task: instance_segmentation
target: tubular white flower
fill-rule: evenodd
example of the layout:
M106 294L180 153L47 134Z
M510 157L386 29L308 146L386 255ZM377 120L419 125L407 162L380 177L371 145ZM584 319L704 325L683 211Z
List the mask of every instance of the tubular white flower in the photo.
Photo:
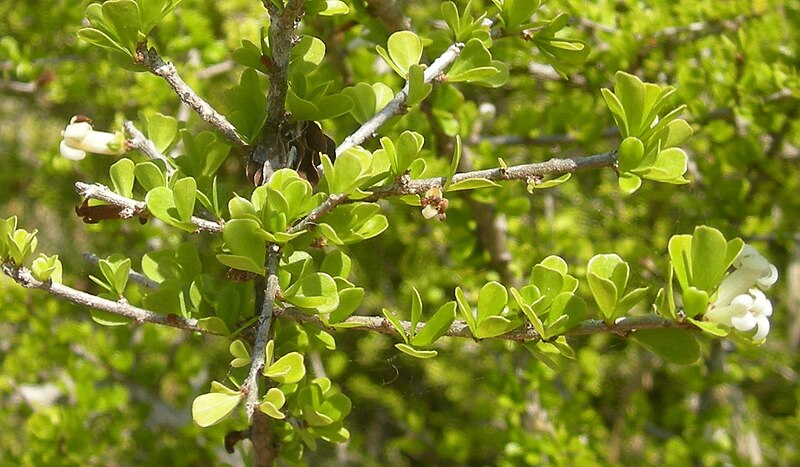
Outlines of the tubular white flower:
M778 275L777 268L771 264L750 245L745 245L732 266L736 269L724 279L720 285L716 300L705 314L706 320L719 323L743 332L756 330L752 341L761 342L767 337L770 330L769 318L773 310L771 302L759 288L766 289L770 287L777 281Z
M124 138L121 133L111 133L94 131L89 123L85 121L78 121L77 117L73 117L68 125L62 133L63 139L60 144L60 153L64 157L71 160L81 160L85 157L87 152L110 155L118 155L125 152Z
M743 294L756 285L766 290L777 281L778 273L776 267L768 262L756 249L749 245L745 245L732 266L737 269L724 279L720 285L715 306L724 306L730 303L736 297Z

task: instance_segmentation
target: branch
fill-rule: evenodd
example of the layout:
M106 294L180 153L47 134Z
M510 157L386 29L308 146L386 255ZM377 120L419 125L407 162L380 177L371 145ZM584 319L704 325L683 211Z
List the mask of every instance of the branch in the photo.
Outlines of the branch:
M101 184L89 184L78 181L75 185L77 193L86 199L97 199L118 207L125 208L119 214L121 219L129 219L147 211L147 206L145 202L131 199L115 193L107 187ZM221 223L216 222L194 216L191 216L191 223L198 227L198 231L203 231L213 233L221 233L223 228Z
M694 329L694 325L675 321L655 315L632 317L623 319L614 324L610 325L601 320L588 320L584 321L568 331L563 335L572 336L598 334L615 334L625 337L633 331L645 329L660 329L673 328ZM352 316L341 323L349 325L344 329L367 331L391 335L398 335L397 331L388 320L383 317L373 316ZM275 309L275 315L297 322L313 324L324 328L328 328L319 317L307 314L293 308ZM544 340L533 328L530 324L505 334L491 338L521 342L536 342ZM445 333L444 336L475 339L466 322L461 320L456 320ZM407 321L400 321L405 333L410 335L411 323ZM422 326L426 323L418 323L418 331Z
M299 20L303 13L304 0L290 0L286 6L281 10L269 0L264 0L264 6L269 11L271 22L269 28L269 37L272 55L268 58L269 86L266 111L267 115L265 123L260 133L252 158L255 162L267 165L261 176L262 183L269 179L273 170L288 166L287 146L278 143L281 137L281 125L285 119L285 106L288 89L288 74L292 48L295 43L295 33Z
M590 168L614 167L616 163L617 150L589 156L570 158L554 158L545 162L511 166L505 169L500 168L480 170L455 174L452 179L453 183L471 179L486 179L494 181L515 180L526 180L551 175L560 175ZM365 201L372 201L383 198L424 193L433 187L443 187L447 180L444 176L424 179L405 179L391 185L375 189L370 197L365 198Z
M461 173L454 175L453 182L479 178L483 178L495 181L512 180L522 180L549 175L560 175L590 168L615 167L617 150L596 155L562 159L554 158L545 162L512 166L505 169L499 168L474 171ZM400 180L394 184L375 189L372 195L359 201L370 201L397 196L421 194L434 187L442 187L446 181L446 177L438 177L414 180L402 176ZM331 194L324 202L291 228L288 232L293 233L312 226L321 218L332 211L339 205L349 201L348 194Z
M374 116L353 133L347 137L337 148L336 153L337 156L349 149L373 137L381 126L393 116L403 113L405 109L404 105L408 97L408 93L409 87L407 82L403 89L397 93L389 103ZM424 73L424 82L428 83L439 78L442 73L454 62L464 48L464 44L460 43L456 43L452 45L427 68Z
M131 319L136 324L151 323L204 334L218 334L202 327L197 319L179 317L175 314L161 315L149 310L136 307L129 304L125 300L115 301L109 300L50 281L44 282L35 279L29 269L8 263L2 263L3 272L25 288L41 289L56 297L64 299L70 302L90 308L105 311Z
M165 156L157 148L153 142L149 139L139 130L135 126L132 121L125 121L123 127L129 138L128 141L130 147L138 149L148 156L151 160L160 160L164 162L166 167L168 177L173 175L176 171Z
M275 296L279 290L279 283L277 273L281 255L280 247L276 245L269 245L266 269L267 275L267 283L258 323L258 329L252 355L252 361L249 373L242 386L247 393L246 406L246 412L248 419L252 419L254 412L258 411L258 378L266 363L265 349L268 341L272 322Z
M141 44L137 51L136 62L146 67L151 73L164 79L172 88L181 100L194 110L203 120L219 130L235 145L243 148L249 146L226 117L219 113L196 93L178 74L174 64L165 62L158 54L154 48L147 48L145 44Z
M309 227L313 227L319 219L336 209L334 208L348 199L348 195L344 194L331 194L322 204L313 210L304 218L288 230L288 233L294 233Z

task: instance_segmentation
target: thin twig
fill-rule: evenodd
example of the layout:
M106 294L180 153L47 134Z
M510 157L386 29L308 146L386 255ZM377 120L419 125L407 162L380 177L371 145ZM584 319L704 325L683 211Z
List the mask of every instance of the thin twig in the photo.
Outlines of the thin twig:
M291 228L287 232L291 234L315 225L318 220L329 213L332 212L335 207L347 200L348 196L345 194L331 194L324 202Z
M694 329L693 325L686 323L682 323L655 315L625 318L610 326L601 320L586 320L566 332L565 335L572 336L598 334L616 334L624 337L635 330L674 328ZM348 325L342 329L366 331L392 335L399 333L388 320L383 317L373 316L351 316L341 323ZM308 314L293 308L275 309L275 314L279 317L292 320L301 323L315 324L321 327L327 327L318 316ZM491 339L509 340L519 342L542 341L542 337L531 326L527 325ZM461 320L455 320L445 333L444 336L475 339L466 322ZM410 334L411 328L411 323L407 321L399 321L406 335ZM419 330L426 323L418 323Z
M400 114L404 111L405 103L408 97L409 86L407 82L403 89L396 94L389 103L374 116L349 136L337 147L336 154L337 156L349 149L362 143L370 138L374 137L380 127L393 116ZM426 69L424 73L424 82L428 83L440 77L444 72L456 59L464 48L464 44L460 43L453 44Z
M591 168L613 167L616 162L617 150L589 156L570 158L554 158L545 162L491 169L480 170L456 174L452 177L452 183L473 179L487 179L493 181L516 180L526 180L551 175L561 175ZM407 179L388 186L379 188L373 191L373 195L364 200L371 201L383 198L424 193L433 187L442 187L448 180L444 177L434 177L425 179Z
M133 148L138 149L148 156L151 160L160 160L164 162L168 176L172 176L176 170L170 163L166 156L160 152L153 142L153 141L149 139L136 127L132 121L125 121L123 127L129 139L128 140L129 145Z
M258 329L252 355L252 361L249 373L242 386L247 391L246 406L246 412L248 419L252 419L254 413L258 408L258 401L259 393L258 380L266 362L265 348L269 339L270 330L273 319L273 313L275 297L279 289L279 283L277 274L282 250L276 245L269 245L266 269L267 273L267 282L258 323Z
M225 116L216 111L213 107L199 96L178 74L174 64L166 62L162 59L154 48L147 48L145 44L140 44L137 54L137 62L147 68L151 73L164 79L172 88L181 100L193 109L203 120L219 130L235 145L243 148L248 146L247 143Z
M137 201L120 195L114 192L107 187L101 184L89 184L78 181L75 185L77 193L86 199L95 199L103 201L112 205L124 208L124 210L119 214L121 219L128 219L138 215L147 211L147 206L145 202L141 201ZM199 231L214 233L221 233L223 228L221 223L216 222L194 216L192 216L190 222L196 226Z
M131 319L134 324L151 323L204 334L218 334L202 327L197 319L179 317L174 314L163 315L144 309L133 306L124 301L114 301L98 297L51 281L43 282L34 278L30 270L5 262L2 266L3 272L24 287L43 290L56 297L64 299L70 302L90 308L105 311Z
M453 183L470 179L485 178L493 181L516 180L523 180L550 175L559 175L591 168L615 167L617 150L600 154L581 157L559 159L555 158L545 162L512 166L505 169L501 168L472 171L456 174L453 178ZM447 181L445 177L438 177L414 180L403 176L399 181L391 185L375 189L372 195L360 201L372 201L397 196L421 194L434 187L442 187ZM321 218L332 211L339 205L349 201L348 196L343 194L332 194L319 206L289 230L290 234L312 226Z

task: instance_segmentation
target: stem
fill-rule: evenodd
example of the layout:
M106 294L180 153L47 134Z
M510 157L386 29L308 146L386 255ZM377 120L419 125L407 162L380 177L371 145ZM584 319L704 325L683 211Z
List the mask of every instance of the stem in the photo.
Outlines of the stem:
M265 349L270 337L271 325L273 319L274 301L279 288L278 275L278 267L281 256L281 248L276 245L269 245L266 270L267 274L267 282L258 323L258 329L252 355L252 361L249 373L243 384L247 389L246 411L248 419L252 418L254 412L258 410L258 380L259 374L267 364L266 360Z
M612 167L616 164L617 150L589 156L571 158L554 158L545 162L491 169L480 170L456 174L452 177L452 184L465 180L482 178L494 181L517 180L523 180L550 175L560 175L590 168ZM406 180L374 190L372 195L363 201L372 201L389 197L424 193L433 187L442 187L448 181L444 176L424 179L412 180Z
M153 142L149 139L134 125L132 121L125 121L123 125L125 132L129 136L128 143L133 148L138 149L148 156L150 159L163 161L165 164L168 178L170 177L175 173L175 169L164 155L157 148Z
M146 203L142 201L138 201L122 196L114 192L107 187L101 184L89 184L78 181L75 185L76 190L83 198L100 200L115 206L126 208L119 214L122 219L128 219L138 215L147 211L147 207ZM191 216L191 222L197 227L199 231L214 233L221 233L223 228L221 223L216 222L194 216Z
M151 323L204 334L218 334L202 327L197 319L180 317L174 314L162 315L155 312L130 305L125 300L115 301L109 300L50 281L43 282L34 278L30 270L10 263L2 263L3 272L24 287L43 290L56 297L64 299L70 302L90 308L105 311L131 319L134 324Z
M614 334L625 336L634 331L644 329L659 329L672 328L695 329L691 324L682 323L655 315L626 318L610 325L601 320L586 320L563 334L569 336L600 334ZM386 318L375 316L352 316L340 323L349 325L344 329L376 332L384 334L395 335L399 333ZM543 341L542 337L530 326L524 326L505 334L491 338L521 342L534 342ZM274 310L277 316L301 323L308 323L328 328L317 316L307 314L292 308ZM444 336L475 339L466 322L459 320L455 320L445 333ZM405 333L410 335L411 323L407 321L399 321ZM426 323L418 323L418 329L422 327Z
M375 136L379 128L392 117L403 112L405 108L405 103L408 97L409 86L407 82L403 89L396 94L390 102L373 117L345 139L337 148L336 155L340 155L349 149ZM428 83L439 78L450 65L457 59L464 47L463 43L454 43L426 69L424 73L424 82Z
M230 122L197 94L178 74L174 64L166 62L162 59L154 48L147 48L145 44L140 44L137 54L136 62L147 68L151 73L165 80L183 102L193 109L203 120L219 130L235 145L243 148L249 146Z

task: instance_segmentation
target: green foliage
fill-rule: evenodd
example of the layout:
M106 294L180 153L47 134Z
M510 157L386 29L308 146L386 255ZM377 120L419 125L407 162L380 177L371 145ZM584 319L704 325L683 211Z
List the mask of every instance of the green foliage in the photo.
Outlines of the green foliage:
M669 244L669 253L672 266L683 293L685 311L688 316L693 318L707 309L709 304L710 296L720 283L725 274L742 249L744 242L738 238L727 241L721 232L715 229L704 226L698 226L695 230L693 235L676 235L671 238Z
M643 83L638 77L619 71L615 78L615 93L603 88L603 96L616 122L623 140L620 146L618 155L620 176L619 182L622 189L631 194L641 186L641 178L672 184L683 184L689 182L683 176L687 169L687 155L682 149L674 147L683 143L693 133L686 120L681 120L677 117L686 107L681 106L661 115L675 90L669 86L665 88L651 83Z
M270 417L282 463L408 465L796 464L800 458L793 439L797 426L792 300L785 282L769 292L775 306L768 344L755 349L749 337L708 319L745 239L785 272L796 267L798 104L796 5L789 2L546 2L530 1L408 2L387 16L367 2L307 0L288 72L287 109L291 120L315 120L338 143L379 112L406 83L406 104L363 145L323 159L324 177L315 188L291 170L278 170L266 185L254 189L243 175L246 155L194 113L180 110L178 97L162 79L138 73L137 48L153 47L252 144L263 130L275 40L263 4L232 1L113 0L100 3L13 2L0 6L1 145L4 159L0 252L5 271L24 266L38 281L60 283L167 317L190 318L226 337L203 336L130 320L52 299L47 293L0 280L2 361L0 458L12 465L123 463L170 465L235 464L252 455L248 441L238 443L233 458L221 450L224 435L248 429L242 403L264 278L236 283L237 270L263 276L267 244L281 246L279 309L325 325L298 324L277 313L256 406ZM132 118L172 166L131 149L121 160L93 154L77 164L58 158L59 131L79 111L108 129ZM451 184L456 172L511 167L561 157L606 153L617 148L617 172L601 170L500 182L479 177ZM75 180L104 184L119 195L148 203L149 221L112 220L85 226L73 217ZM373 202L372 194L388 185L414 188L417 178L442 177L449 204L444 222L422 222L416 195ZM425 67L456 41L466 48L444 75L424 84ZM655 311L676 328L611 331ZM293 228L332 194L349 200L302 228ZM221 234L197 233L191 216L215 220L225 227ZM366 321L396 331L397 337L353 330ZM442 337L453 324L481 341ZM544 338L524 344L495 338L507 333ZM93 271L78 254L92 251L104 258Z
M502 86L508 80L508 70L506 65L502 62L498 60L493 60L490 52L486 47L479 39L473 38L468 41L455 64L450 68L445 77L446 81L451 83L464 82L485 86L494 87Z
M606 322L611 323L617 318L628 312L635 305L644 298L648 288L638 288L624 295L630 275L630 266L615 254L595 255L589 262L587 268L587 281L597 304Z
M455 318L456 312L456 302L451 301L441 306L419 330L418 327L422 312L422 300L418 291L414 288L412 297L410 329L408 334L394 313L383 308L383 314L402 338L404 343L395 344L396 348L413 357L425 359L434 357L439 353L435 350L424 350L445 334Z

